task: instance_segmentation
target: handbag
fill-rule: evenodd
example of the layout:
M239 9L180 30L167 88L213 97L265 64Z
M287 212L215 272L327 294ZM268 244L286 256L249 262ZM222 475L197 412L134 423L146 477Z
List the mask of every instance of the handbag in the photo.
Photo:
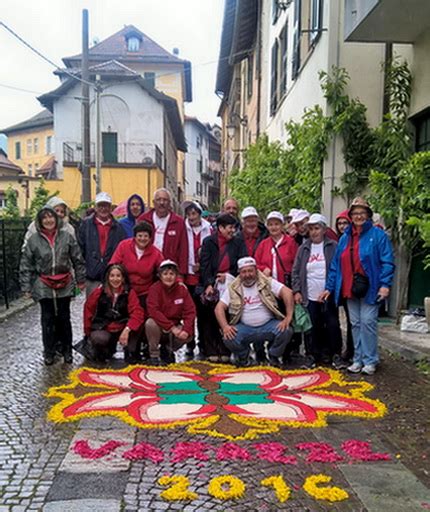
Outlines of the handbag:
M215 307L218 302L220 298L220 294L218 289L214 286L213 285L214 290L212 294L208 294L203 290L199 295L201 303L206 306L211 306ZM218 261L218 268L223 259L226 254L228 249L227 245L226 245L223 251L219 256Z
M287 272L283 263L282 259L276 246L275 244L273 247L275 251L277 257L280 263L282 269L284 273L282 283L288 287L289 288L291 288L291 274Z
M84 356L86 359L93 362L96 361L94 353L91 345L87 336L85 336L79 341L73 345L73 349L77 352Z
M353 251L353 241L355 237L351 236L351 243L350 252L351 264L353 275L353 279L351 291L354 297L360 299L365 297L368 291L369 287L369 278L365 275L355 272L354 266Z
M293 326L294 332L303 333L309 331L312 327L312 322L309 314L307 310L300 304L295 304L294 310L293 321Z

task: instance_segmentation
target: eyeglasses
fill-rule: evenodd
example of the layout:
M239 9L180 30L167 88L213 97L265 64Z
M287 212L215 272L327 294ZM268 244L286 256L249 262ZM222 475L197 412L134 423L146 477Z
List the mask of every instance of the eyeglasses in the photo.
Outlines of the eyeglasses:
M353 212L349 215L352 217L363 216L367 216L367 212L365 211L356 211L358 212Z

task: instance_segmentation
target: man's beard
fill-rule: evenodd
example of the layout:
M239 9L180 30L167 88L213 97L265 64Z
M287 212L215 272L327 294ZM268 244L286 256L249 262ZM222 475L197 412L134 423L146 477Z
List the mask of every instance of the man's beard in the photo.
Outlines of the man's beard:
M253 279L247 279L242 281L242 284L246 287L252 287L256 282L256 278L251 278Z

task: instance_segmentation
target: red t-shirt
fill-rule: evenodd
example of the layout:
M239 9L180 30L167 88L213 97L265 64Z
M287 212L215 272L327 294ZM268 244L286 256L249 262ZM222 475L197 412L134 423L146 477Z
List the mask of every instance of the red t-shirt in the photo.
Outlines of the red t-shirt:
M112 223L112 219L105 223L103 223L96 217L95 216L95 221L99 237L99 241L100 253L102 257L103 257L106 251L107 244L110 228L111 230Z
M360 261L359 252L359 237L360 233L354 225L351 234L351 238L347 246L341 255L342 288L342 297L347 298L353 298L352 292L353 276L354 273L359 273L365 276L365 273ZM351 243L353 243L353 267L351 263Z
M230 261L227 248L227 245L230 240L221 235L221 233L218 233L219 258L221 258L219 262L218 268L218 272L223 273L229 271L230 267Z

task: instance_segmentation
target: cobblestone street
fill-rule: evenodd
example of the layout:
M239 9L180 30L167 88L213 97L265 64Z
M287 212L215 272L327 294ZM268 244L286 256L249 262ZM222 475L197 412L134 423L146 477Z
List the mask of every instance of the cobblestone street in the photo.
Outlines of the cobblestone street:
M254 443L278 442L288 446L287 455L295 455L299 462L293 466L258 459L219 461L211 454L209 460L172 462L169 457L170 450L177 442L198 441L208 443L216 451L226 440L199 435L190 436L182 426L171 430L138 429L111 417L89 418L73 423L54 424L46 419L47 410L55 403L44 396L49 387L66 384L71 367L61 364L45 368L42 357L38 306L34 306L0 324L1 331L0 358L2 388L0 426L0 482L1 488L0 511L45 510L51 512L70 510L137 511L180 510L187 511L220 510L255 511L259 510L320 511L422 511L430 508L428 459L428 418L430 387L428 379L413 366L385 353L381 369L370 382L377 385L371 396L385 402L389 413L379 421L347 417L330 417L327 428L283 428L277 435L263 435L256 441L237 441L237 445L255 454ZM373 451L390 453L391 461L359 462L343 461L334 463L306 462L306 453L299 453L295 447L300 442L327 442L341 455L341 442L349 439L371 442ZM71 446L79 439L87 439L92 447L96 447L110 440L121 440L125 450L143 441L163 449L165 460L157 464L148 460L133 462L120 457L121 450L101 460L85 460L72 453ZM307 476L321 473L332 476L331 484L346 490L350 498L332 504L313 498L302 489ZM167 502L159 494L165 489L156 482L162 475L183 475L189 478L191 491L197 492L197 500L186 502ZM208 494L208 485L211 478L222 475L235 475L247 485L244 498L224 502ZM291 489L291 496L285 504L278 501L273 489L259 485L262 479L280 474ZM81 318L82 298L73 302L74 339L78 340L81 333ZM75 355L74 369L82 364L82 358Z

